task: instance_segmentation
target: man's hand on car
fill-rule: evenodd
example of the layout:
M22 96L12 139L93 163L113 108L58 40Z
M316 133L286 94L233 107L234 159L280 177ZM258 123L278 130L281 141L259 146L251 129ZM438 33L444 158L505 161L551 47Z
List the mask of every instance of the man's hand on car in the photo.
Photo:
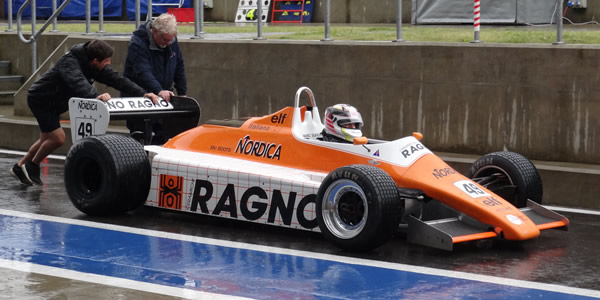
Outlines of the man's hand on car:
M158 101L158 96L156 94L152 93L147 93L143 95L145 96L143 97L151 99L154 104L156 104Z
M159 96L168 102L170 102L170 97L175 95L174 94L172 91L167 90L163 90L159 92L158 96Z
M104 102L106 102L111 99L111 97L109 93L104 93L96 97L98 99Z

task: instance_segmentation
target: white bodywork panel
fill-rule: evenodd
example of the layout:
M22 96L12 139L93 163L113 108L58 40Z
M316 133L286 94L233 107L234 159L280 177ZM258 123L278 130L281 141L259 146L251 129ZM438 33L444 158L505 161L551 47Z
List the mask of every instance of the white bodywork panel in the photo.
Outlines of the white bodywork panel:
M152 166L152 174L151 185L146 205L184 211L300 229L318 231L316 216L316 196L320 184L327 174L300 170L215 155L163 148L159 146L146 146Z
M69 101L69 110L71 126L71 134L73 143L83 138L88 136L105 134L107 130L110 119L108 109L101 100L94 99L72 98Z

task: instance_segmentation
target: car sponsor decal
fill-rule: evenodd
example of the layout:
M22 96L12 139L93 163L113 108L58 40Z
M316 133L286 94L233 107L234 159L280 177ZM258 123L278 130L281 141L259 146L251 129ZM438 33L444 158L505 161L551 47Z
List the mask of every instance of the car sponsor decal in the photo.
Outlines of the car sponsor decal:
M282 146L281 144L276 144L267 142L259 141L255 141L251 139L250 135L247 135L242 138L240 138L234 152L246 155L251 155L271 159L275 159L279 160L281 152Z
M369 159L371 160L368 160L368 164L369 163L376 166L380 164L377 160L373 159Z
M78 102L77 107L78 109L83 110L97 111L97 106L99 102L97 101L87 101L83 100Z
M249 123L248 129L263 131L269 131L271 127L266 125L257 124L251 123L250 125Z
M482 200L482 204L486 205L487 206L502 206L503 204L502 202L492 196L491 196Z
M231 152L232 149L229 147L213 145L210 145L210 150L215 151L227 152Z
M452 183L459 189L465 193L473 198L476 198L490 196L490 194L489 194L476 185L473 181L469 180L462 180Z
M520 225L522 224L522 220L518 217L513 215L508 214L510 215L506 215L506 218L512 223L516 225Z
M459 173L453 169L449 167L445 167L445 168L434 169L432 173L433 177L439 180L449 175L455 174Z
M284 123L286 118L287 118L287 114L281 113L277 115L273 115L270 120L272 124L282 124Z
M425 146L413 137L408 137L388 143L377 144L377 150L379 150L379 157L372 155L372 157L376 157L380 160L401 166L410 166L424 155L432 153Z
M400 153L404 159L408 158L412 156L418 156L422 155L423 151L427 149L425 147L422 143L418 142L412 142L400 148Z
M105 103L107 107L110 112L121 111L136 111L155 110L159 109L162 110L166 109L170 110L174 108L171 103L161 98L157 103L153 103L151 99L145 98L129 98L125 99L119 98L113 98Z
M284 226L292 226L292 221L296 221L300 226L306 229L311 230L318 226L316 217L309 219L308 212L314 211L316 204L316 194L308 194L301 198L297 197L297 192L291 191L285 193L278 189L273 189L270 195L264 189L259 186L251 186L244 190L237 189L234 184L230 183L226 185L220 196L214 195L215 187L211 181L199 179L194 180L194 187L191 200L190 211L205 214L209 214L251 221L255 221L261 218L267 217L266 223L272 224L276 223L277 215L279 215ZM283 194L288 194L287 198ZM293 220L294 215L296 220Z
M172 209L181 210L182 204L183 177L170 175L161 174L160 177L159 193L159 197L158 206Z
M379 151L380 150L376 150L373 155L374 156L379 157L380 156Z

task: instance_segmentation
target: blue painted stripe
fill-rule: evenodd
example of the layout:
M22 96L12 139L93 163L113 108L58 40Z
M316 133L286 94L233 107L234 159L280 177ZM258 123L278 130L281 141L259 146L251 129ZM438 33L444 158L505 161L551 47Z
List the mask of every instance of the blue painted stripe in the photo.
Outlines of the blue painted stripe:
M533 289L450 277L416 273L392 269L291 255L229 247L133 233L0 214L0 258L46 266L143 282L221 294L265 299L312 298L322 299L355 298L466 299L491 299L495 298L528 299L595 299L590 297L540 289Z

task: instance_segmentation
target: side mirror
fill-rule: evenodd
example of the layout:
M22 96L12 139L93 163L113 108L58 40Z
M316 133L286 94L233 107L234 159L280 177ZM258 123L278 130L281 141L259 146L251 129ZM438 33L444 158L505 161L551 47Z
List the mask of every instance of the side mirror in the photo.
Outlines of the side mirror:
M423 136L423 134L419 132L413 132L412 135L414 137L418 140L420 140L418 141L422 140Z
M356 145L363 145L368 143L368 139L367 138L363 136L364 137L358 137L353 139L353 144Z

